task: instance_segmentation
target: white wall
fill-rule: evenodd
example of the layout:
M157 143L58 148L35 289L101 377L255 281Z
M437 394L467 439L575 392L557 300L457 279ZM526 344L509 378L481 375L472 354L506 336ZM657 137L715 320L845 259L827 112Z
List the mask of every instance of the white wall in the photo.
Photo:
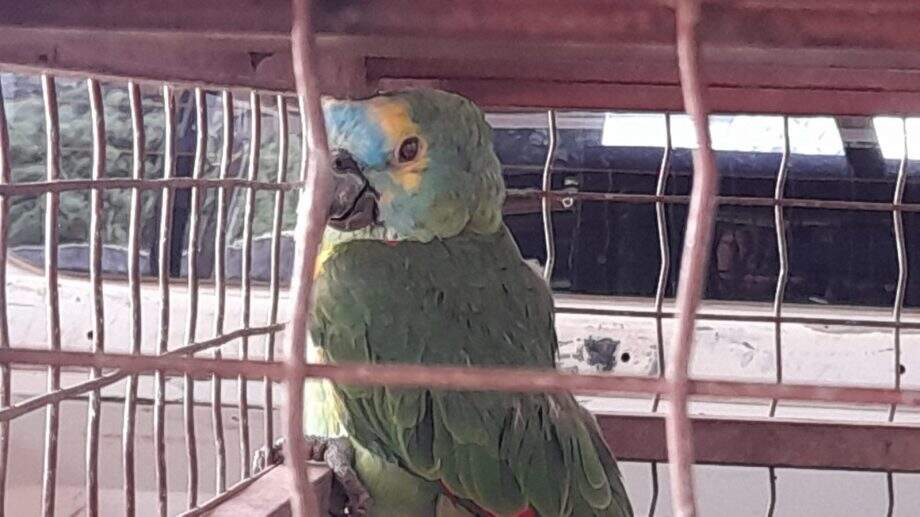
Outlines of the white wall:
M786 325L782 328L787 381L889 386L892 378L892 334L891 330L827 328L821 325ZM777 516L883 515L887 502L885 477L882 473L781 470L777 471ZM698 324L698 338L692 366L693 375L767 381L773 380L773 324L746 324L703 321ZM656 373L656 339L654 319L560 315L558 323L563 368L592 372L579 349L586 337L607 337L619 341L617 357L628 351L631 360L617 363L613 372L645 376ZM696 468L700 515L729 516L763 516L769 498L767 468L700 466ZM36 515L40 509L44 413L43 409L13 421L8 506L9 515ZM86 401L80 400L62 403L58 514L67 515L82 512L83 502ZM44 347L45 338L43 281L36 273L11 266L9 279L11 334L15 346ZM100 478L103 515L119 515L123 511L121 487L121 446L122 402L111 399L103 404L100 455ZM177 378L168 384L167 445L171 514L184 508L186 476L185 442L180 400L182 384ZM91 307L87 280L61 279L63 348L88 351ZM141 404L137 416L138 507L142 516L155 512L152 406ZM127 287L111 282L106 287L107 349L126 353L129 345ZM203 406L195 411L202 501L214 492L214 450L210 409ZM841 408L785 404L780 406L779 417L883 421L886 408ZM638 516L647 513L651 491L650 466L625 462L623 469ZM896 515L911 515L920 505L920 475L896 475ZM905 387L920 385L920 333L906 330L902 337ZM239 478L238 419L235 407L224 409L229 484ZM691 410L701 414L766 415L767 403L693 403ZM153 353L159 298L155 284L144 286L144 351ZM45 372L39 369L16 369L12 380L16 400L44 392ZM582 399L591 410L648 411L648 398L593 398ZM184 338L185 306L184 286L173 289L171 343L180 344ZM201 337L211 337L210 287L202 287L199 327ZM267 321L268 297L264 290L257 290L253 304L253 323L261 325ZM670 515L666 466L660 465L658 515ZM239 291L228 290L227 330L238 328ZM251 441L254 448L262 444L262 411L251 411ZM649 300L602 302L602 306L645 310L651 307ZM597 300L560 296L560 306L599 305ZM235 382L223 381L224 402L235 404L237 390ZM85 380L85 372L69 372L62 377L65 386ZM196 400L210 400L210 384L197 382ZM261 383L250 382L250 398L254 406L261 402ZM123 396L124 381L103 390L112 399ZM918 413L902 409L898 421L920 422ZM259 358L263 352L263 339L252 339L251 350ZM149 400L152 396L152 383L146 378L139 393ZM889 318L887 311L860 311L862 317ZM755 305L731 306L754 313L767 308ZM665 343L673 328L673 320L665 320ZM227 346L224 354L236 356L235 344ZM708 305L707 311L727 309L725 305ZM792 308L792 312L813 313L816 309Z

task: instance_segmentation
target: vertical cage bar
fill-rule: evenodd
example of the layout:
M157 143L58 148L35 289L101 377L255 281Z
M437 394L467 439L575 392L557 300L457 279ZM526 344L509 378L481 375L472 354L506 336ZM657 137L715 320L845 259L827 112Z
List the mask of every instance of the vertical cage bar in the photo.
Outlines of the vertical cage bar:
M298 94L298 103L301 131L301 149L299 175L299 181L306 182L309 162L310 141L309 121L305 101L302 95Z
M665 113L664 117L665 125L665 142L657 180L655 194L658 199L655 203L656 215L656 223L659 241L660 265L655 295L656 342L659 378L663 378L665 370L665 358L663 324L663 304L667 286L667 282L670 271L670 247L666 213L667 206L663 200L665 195L670 171L670 166L673 150L670 114ZM657 412L660 404L661 395L657 392L653 399L651 412ZM657 468L654 462L652 468Z
M290 319L286 334L285 395L283 410L285 442L293 481L292 513L294 517L319 515L317 497L309 483L303 466L310 455L304 437L304 385L307 332L310 324L310 310L313 275L319 246L325 229L331 192L331 179L328 173L328 145L317 77L312 15L314 6L310 0L292 0L292 31L291 38L294 74L298 95L302 102L301 116L307 120L309 146L304 148L304 154L308 153L308 164L303 192L298 209L294 263L291 282Z
M774 222L777 245L778 267L777 280L774 295L773 311L774 321L774 353L776 377L776 383L780 385L783 381L782 338L782 324L781 319L786 287L788 279L788 248L786 239L784 209L782 205L788 173L788 163L790 155L790 142L788 117L783 116L783 149L774 191ZM768 470L768 477L770 493L767 515L772 517L775 511L776 503L776 476L775 467L770 466ZM775 416L778 405L778 399L772 399L769 410L769 417Z
M9 205L8 196L0 194L0 349L10 348L7 305L6 276L7 258L7 242L9 222ZM10 150L8 129L3 96L2 81L0 81L0 184L11 184ZM6 488L10 439L10 426L9 421L1 421L0 426L0 514L5 514ZM9 407L11 402L11 370L9 364L4 363L0 365L0 407Z
M776 481L776 476L775 467L768 467L769 487L769 502L767 512L767 516L773 516L775 512L776 505L777 499L776 488L777 490Z
M103 297L102 266L103 243L102 238L102 225L104 205L102 187L97 187L91 190L90 245L90 279L92 286L93 314L93 333L92 352L103 353L105 349L104 301ZM88 515L98 515L98 463L101 401L99 389L91 391L89 395L86 440L86 502ZM92 123L92 180L100 180L105 176L106 156L106 141L104 111L100 83L91 77L87 82ZM92 368L90 378L98 378L101 372L98 368Z
M907 282L907 258L905 236L901 209L906 183L908 160L908 143L906 119L902 118L903 136L903 150L900 158L899 165L892 203L895 207L892 211L892 219L898 266L898 278L892 310L892 320L895 324L893 331L894 359L894 389L901 389L901 322ZM897 405L893 404L890 408L888 418L889 422L894 421Z
M131 327L131 337L130 350L133 355L141 354L142 334L142 312L140 290L140 246L142 193L139 188L133 188L131 192L130 217L128 241L129 252L127 265L130 295ZM125 513L127 517L132 517L136 514L135 445L136 410L138 375L132 375L128 378L125 398L123 432L123 454ZM143 121L143 109L139 86L134 82L129 82L128 86L132 125L133 180L142 180L145 175L145 131Z
M678 62L685 109L693 120L698 146L693 155L694 173L676 303L677 315L677 330L673 339L668 371L670 402L666 418L666 429L673 511L677 517L690 517L696 514L692 468L694 453L692 431L687 408L689 363L693 344L695 316L702 296L708 263L715 208L715 196L718 186L718 176L710 140L707 108L705 104L699 57L699 42L696 34L700 16L699 0L681 0L676 5L676 18Z
M274 326L278 321L280 281L281 236L285 198L285 193L280 190L275 192L270 262L270 290L271 298L269 314L269 324ZM278 121L278 158L277 183L284 183L287 177L288 153L288 123L286 99L283 95L277 95ZM269 379L265 377L263 389L264 423L265 449L269 451L274 442L273 399L272 384ZM265 353L265 361L270 362L274 361L274 352L276 336L276 332L270 332L267 337Z
M780 385L783 381L783 374L781 320L782 310L788 278L788 249L785 230L784 210L782 205L788 173L788 162L790 154L790 145L788 117L783 117L783 151L777 175L774 193L774 222L777 245L778 267L777 280L774 294L773 315L775 319L773 332L774 336L774 352L776 376L776 383ZM778 400L772 399L768 416L775 416Z
M673 149L670 114L666 113L664 117L665 127L665 143L660 164L655 193L658 199L655 204L656 214L656 223L659 241L660 265L655 296L656 344L658 367L658 377L663 378L665 374L665 358L662 310L670 268L670 247L666 213L666 205L663 200L667 186ZM653 461L650 465L652 490L649 511L649 517L653 517L657 509L657 503L660 489L658 471L658 462ZM651 412L657 412L660 406L661 394L657 392L653 398Z
M214 265L214 283L215 305L214 336L219 336L223 334L226 289L225 282L225 247L226 239L225 232L227 212L227 192L225 186L220 186L217 191L217 218L215 234ZM216 492L220 494L226 490L226 455L222 416L221 378L212 374L212 411L213 427L216 455ZM222 94L223 137L219 178L224 179L229 178L229 171L232 159L233 137L233 99L230 91L224 90ZM218 346L213 352L214 359L221 359L222 353Z
M185 344L192 344L197 337L198 308L199 294L198 261L199 215L201 204L201 192L199 187L195 186L190 189L190 205L187 252L187 275L188 297ZM186 454L188 462L187 505L189 509L197 507L198 489L198 463L195 419L194 380L190 374L183 377L183 415L186 443ZM207 149L208 127L206 94L202 88L195 88L196 144L192 173L193 180L203 178Z
M157 355L164 355L168 349L170 322L169 259L171 253L172 199L172 189L167 186L162 189L158 252L158 277L160 300L160 310L157 343ZM162 371L155 371L155 400L154 411L156 466L158 498L158 510L161 517L167 515L167 483L165 425L165 377ZM163 178L167 180L174 177L175 155L175 133L176 125L173 90L169 85L164 85L162 89L164 112L165 134L163 169Z
M60 317L58 283L58 256L57 252L59 239L58 216L61 194L49 191L46 195L45 220L45 264L47 324L47 338L50 351L60 351ZM57 458L59 425L59 402L54 402L48 406L46 411L42 501L43 515L50 517L54 515L56 487ZM46 136L46 164L48 181L58 181L60 177L60 148L58 104L54 77L44 73L41 78L43 95ZM50 366L48 370L47 391L51 392L60 389L60 367Z
M250 271L252 264L252 238L255 198L255 189L251 186L246 189L244 212L243 243L241 273L241 292L242 296L241 323L242 328L249 328L251 317L251 276ZM242 477L247 478L250 474L250 446L248 396L248 382L242 375L237 378L239 394L238 405L240 424L240 458ZM253 90L250 95L251 131L250 138L248 180L254 182L258 179L261 141L261 106L259 94ZM239 354L240 360L248 360L249 337L241 337Z
M894 388L899 390L901 386L901 360L902 354L901 331L900 325L901 321L908 277L908 268L905 236L901 209L906 183L909 155L907 125L907 119L902 117L903 139L903 145L893 197L892 219L898 266L898 278L892 310L892 319L895 324L893 331L894 365ZM895 499L895 492L893 472L888 471L886 475L886 479L888 499L887 516L891 517L894 513ZM897 410L897 404L891 404L888 415L888 421L893 423Z
M556 110L547 110L548 134L548 145L542 178L542 189L543 193L541 205L545 242L546 256L543 275L546 283L550 284L556 258L556 250L552 214L552 207L553 201L551 194L553 189L552 182L552 175L557 143Z
M895 499L895 493L893 473L889 471L886 474L887 501L888 501L886 513L886 517L893 517L894 513Z

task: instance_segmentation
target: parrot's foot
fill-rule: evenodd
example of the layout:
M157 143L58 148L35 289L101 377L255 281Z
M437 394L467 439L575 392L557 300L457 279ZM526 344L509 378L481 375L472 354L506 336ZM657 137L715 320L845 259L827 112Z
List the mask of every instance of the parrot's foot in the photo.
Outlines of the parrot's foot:
M366 515L372 502L370 495L359 479L356 472L352 466L354 461L354 449L350 442L347 438L331 438L315 436L306 436L309 460L324 462L331 470L346 496L345 513L339 515L349 515L362 516ZM252 472L256 474L271 465L279 464L283 462L282 450L284 445L284 438L279 438L270 448L262 447L254 454L252 462Z
M254 453L252 461L252 466L251 470L254 475L272 465L283 463L283 458L282 451L284 443L284 438L278 438L271 447L261 447Z
M353 466L355 453L352 445L348 439L343 437L333 438L314 436L307 436L306 438L311 460L324 462L332 471L336 479L341 486L347 498L345 515L365 516L372 502L370 494L361 482Z

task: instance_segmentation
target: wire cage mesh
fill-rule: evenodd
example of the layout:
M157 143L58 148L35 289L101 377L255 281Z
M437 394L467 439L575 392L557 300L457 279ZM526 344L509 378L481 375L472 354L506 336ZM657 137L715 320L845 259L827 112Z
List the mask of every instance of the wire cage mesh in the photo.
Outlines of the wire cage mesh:
M249 343L259 339L260 359L273 362L276 339L284 325L279 322L285 196L301 184L289 180L289 140L294 137L287 112L298 104L282 95L271 96L276 155L274 169L260 175L262 128L262 95L253 91L248 97L249 132L246 171L232 170L235 103L229 90L220 94L222 133L216 177L206 177L208 133L208 94L201 87L190 91L187 113L194 116L194 156L181 178L176 176L177 125L174 87L145 91L134 81L120 88L127 94L131 149L130 177L105 178L106 158L107 142L102 88L98 79L85 80L92 126L92 179L62 179L59 110L55 77L41 75L45 121L47 182L15 181L11 173L7 123L2 119L4 184L18 192L9 196L45 195L44 250L59 250L61 197L88 187L92 190L88 257L67 262L71 269L89 269L91 309L79 300L87 280L59 278L61 253L42 253L47 290L45 295L48 349L61 350L61 335L75 341L83 322L66 316L67 327L62 329L60 307L63 298L66 311L90 310L93 324L86 334L90 353L104 353L108 336L109 348L137 357L152 354L178 356L208 351L219 361L222 347L234 343L230 351L244 360L251 359ZM101 394L106 387L123 385L123 452L125 513L135 513L135 441L139 376L129 372L93 369L89 379L77 381L71 371L68 385L62 387L60 367L49 368L47 393L11 402L11 371L4 369L4 472L7 467L10 421L41 409L46 411L43 513L54 514L61 402L78 397L89 396L86 450L86 510L98 514L99 428ZM267 380L252 390L243 377L235 378L236 394L230 395L217 376L209 377L215 467L212 494L227 492L227 447L238 447L238 467L230 469L243 478L250 477L250 413L261 411L262 437L271 444L275 436L272 384ZM181 392L187 461L187 508L199 506L199 443L196 439L196 380L191 371L183 377ZM166 376L157 373L152 386L153 409L157 503L161 515L167 512L167 472L165 427L167 398L175 405L176 393L167 394ZM253 318L252 248L256 191L268 193L259 206L268 209L269 246L262 246L269 266L256 300L258 321ZM105 208L115 212L117 203L103 203L103 196L116 192L130 195L122 253L103 265ZM228 311L227 264L228 208L231 188L241 189L239 256L230 295L239 298ZM158 99L162 109L160 177L152 178L147 163L143 100ZM198 219L209 191L213 192L214 218L208 235L213 240L210 285L199 287L199 240L206 235ZM227 444L223 421L227 394L236 400L239 445ZM154 253L147 254L147 268L141 268L142 226L150 217L158 220L151 243ZM174 201L184 193L189 206L185 227L173 224ZM12 285L29 281L31 269L27 255L13 266L17 276ZM128 286L104 293L103 284L120 278L113 271L127 273L119 279ZM143 319L144 306L152 301L159 308L155 322ZM35 339L14 324L14 343ZM3 237L25 217L12 218L6 213ZM200 310L199 292L213 304ZM170 274L184 265L185 281ZM185 254L171 252L171 245L185 246ZM252 398L260 398L259 408L248 407ZM147 192L160 197L144 204ZM169 302L179 290L179 307ZM77 342L63 348L86 350ZM14 288L14 303L23 301ZM211 330L199 330L199 325L212 325ZM107 294L111 312L105 315ZM9 324L4 326L9 346ZM9 246L4 242L4 258Z
M673 513L690 516L696 511L691 468L692 462L756 466L768 469L766 513L773 514L778 501L776 468L799 467L873 470L884 473L889 515L895 509L895 473L920 470L908 424L892 425L905 410L920 405L920 392L902 388L904 332L920 329L920 322L904 315L910 263L903 214L920 211L920 204L905 202L909 168L906 122L890 200L816 199L789 195L790 119L782 116L779 159L771 176L773 196L717 195L718 178L699 63L697 3L676 3L677 45L685 106L696 135L690 193L669 193L675 150L671 129L676 113L664 113L664 137L652 192L599 192L557 187L560 110L544 112L547 141L537 187L509 189L507 208L538 206L541 215L543 275L549 281L557 264L559 239L554 219L560 211L587 202L653 207L658 269L652 294L639 302L612 298L559 296L558 315L645 319L654 347L654 368L641 377L413 366L325 365L303 363L312 266L325 215L323 168L326 147L319 106L315 45L307 2L294 2L293 54L298 95L192 87L176 98L181 85L127 82L124 129L130 128L130 163L125 176L108 177L110 112L105 105L105 85L93 75L78 82L87 99L90 140L88 178L75 178L64 169L59 81L50 70L40 76L45 145L44 178L16 181L10 134L15 128L0 97L0 415L0 504L10 505L10 445L16 420L44 411L41 513L55 515L61 456L77 454L59 447L61 436L68 433L67 402L85 397L85 510L92 515L108 513L99 505L100 477L111 459L100 451L100 427L113 397L121 403L121 493L125 514L146 513L137 498L139 390L151 394L155 512L201 514L236 495L271 470L252 472L249 461L253 451L280 436L302 436L303 379L314 377L340 382L482 390L573 391L587 396L616 393L643 396L644 414L614 416L600 421L608 438L640 435L653 445L625 458L650 463L648 514L660 513L659 463L668 463ZM785 302L790 279L789 210L841 210L890 216L897 272L890 305L882 311L849 311L842 316ZM755 308L704 302L698 312L708 272L714 221L722 207L755 207L771 212L776 271L769 289L773 303ZM818 385L790 381L786 337L796 324L890 332L891 360L888 386ZM762 326L771 337L773 378L747 382L689 378L695 321ZM32 258L43 270L44 340L18 340L11 318L11 270L31 270L10 246L13 201L40 197L44 241ZM63 199L73 193L89 193L88 250L83 276L61 275ZM871 425L830 422L805 424L779 419L787 400L885 406L885 417ZM767 400L761 419L734 419L729 427L715 419L691 418L690 396L713 400ZM181 406L185 485L178 493L169 483L167 410ZM75 291L83 291L92 323L84 347L71 347L60 321ZM123 256L108 270L105 223L115 204L108 195L117 191L125 198ZM14 384L24 366L47 368L45 393L13 401ZM718 440L739 440L739 432L778 445L792 437L803 441L786 451L761 453L743 445L717 447ZM292 469L296 488L292 502L295 511L309 511L317 502L303 469ZM258 276L253 271L257 211L272 214L260 219L269 267ZM687 205L682 253L673 250L670 207ZM831 432L841 447L861 447L859 452L840 456L839 448L809 447L806 441ZM153 101L161 112L162 137L151 139L146 108ZM288 466L301 464L305 454L303 440L289 440ZM285 385L284 426L275 426L278 382ZM297 228L291 233L293 195L303 194ZM173 221L179 200L191 209L181 226ZM283 333L288 345L284 362L275 351ZM267 131L275 159L265 166ZM156 306L156 318L144 320L142 307ZM281 273L286 248L291 271ZM126 287L114 286L114 277L127 278ZM236 432L226 432L231 414ZM126 345L112 337L124 333Z

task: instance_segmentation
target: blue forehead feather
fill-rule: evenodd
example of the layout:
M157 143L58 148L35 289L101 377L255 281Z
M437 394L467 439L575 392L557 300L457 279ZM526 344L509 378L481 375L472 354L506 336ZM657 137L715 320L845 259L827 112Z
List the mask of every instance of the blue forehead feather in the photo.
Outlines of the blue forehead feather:
M388 140L385 135L364 104L357 102L335 102L323 104L324 112L330 146L333 150L338 148L347 149L359 163L363 164L366 168L379 169L386 167L390 152Z

